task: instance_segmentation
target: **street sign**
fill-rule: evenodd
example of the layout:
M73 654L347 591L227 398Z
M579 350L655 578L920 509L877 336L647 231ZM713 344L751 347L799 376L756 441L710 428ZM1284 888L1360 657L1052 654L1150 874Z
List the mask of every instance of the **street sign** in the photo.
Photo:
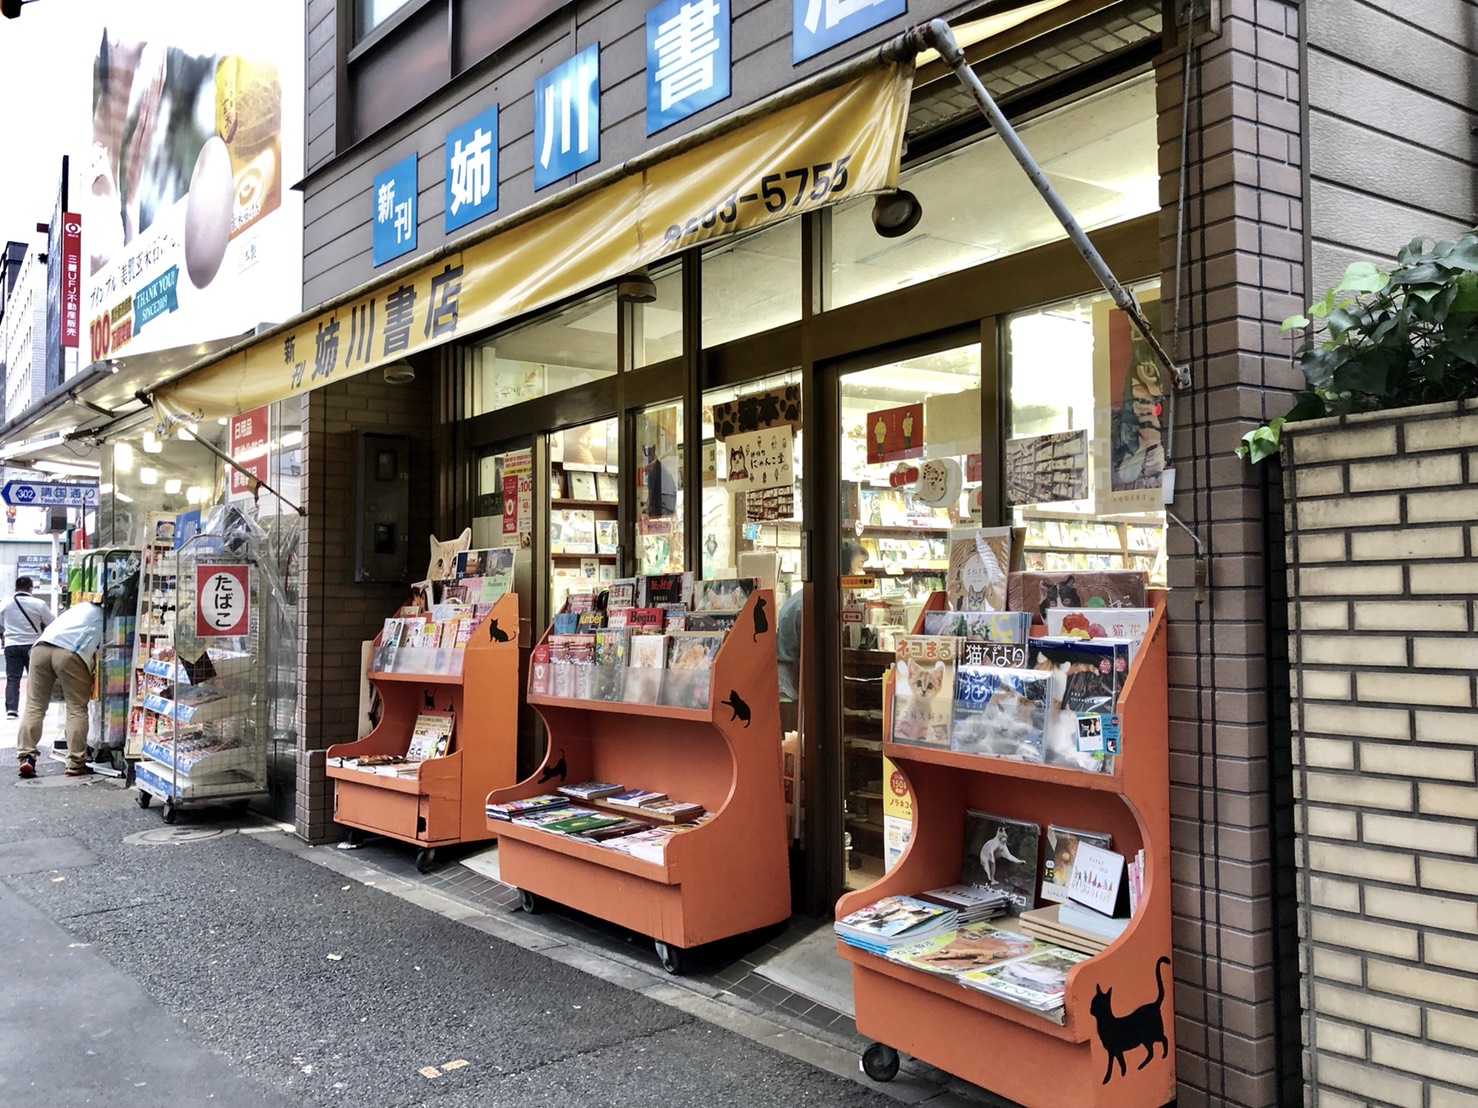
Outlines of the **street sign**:
M98 487L96 483L51 483L8 481L0 490L0 496L7 505L45 507L57 506L64 507L93 508L98 506Z

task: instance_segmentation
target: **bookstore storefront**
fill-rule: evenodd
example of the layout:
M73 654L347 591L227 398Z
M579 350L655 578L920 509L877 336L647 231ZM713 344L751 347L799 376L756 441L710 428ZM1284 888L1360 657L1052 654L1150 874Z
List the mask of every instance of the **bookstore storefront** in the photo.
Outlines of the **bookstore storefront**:
M791 192L768 220L633 264L611 229L632 217L599 188L441 258L415 264L174 383L154 396L164 413L206 417L296 392L306 394L305 456L315 456L314 409L385 359L366 360L355 338L397 286L413 288L428 325L411 329L397 363L408 367L435 459L419 517L445 538L470 527L472 547L513 546L521 647L531 649L568 595L643 572L755 577L774 587L777 617L789 610L800 632L779 663L794 881L802 909L824 914L841 888L876 876L903 834L879 740L882 659L946 574L942 543L950 527L1021 525L1025 564L1048 568L1153 568L1162 543L1156 496L1122 496L1112 477L1119 423L1157 405L1156 380L1133 387L1127 353L1110 366L1107 352L1129 334L1047 208L998 140L979 133L897 170L905 114L926 94L867 90L867 109L835 92L823 111L805 101L792 114L808 122L800 140L851 151L846 174L866 194L847 200L838 159L803 158L827 166L828 182L770 182ZM1159 271L1154 83L1146 65L1018 116L1021 133L1121 279L1150 279ZM645 166L643 176L683 181L697 164L730 162L719 196L769 163L767 150L732 137L677 162ZM589 272L584 290L530 315L528 280L555 270L563 286ZM870 192L900 185L917 199L922 218L891 224ZM310 523L333 549L354 549L354 521L324 510ZM530 770L542 756L534 715L524 704L518 763ZM1154 419L1131 435L1144 474L1154 471ZM325 363L325 328L332 326L340 363ZM461 313L437 314L460 291ZM373 628L390 609L361 613ZM327 595L310 567L307 590ZM778 112L763 121L773 144ZM681 188L672 204L693 206Z
M1100 289L1007 153L989 137L902 173L925 213L916 229L896 238L877 233L871 198L838 205L692 252L460 348L454 361L471 482L473 546L498 545L517 535L520 599L534 643L571 593L598 592L627 575L690 572L697 578L754 577L774 588L777 611L799 613L799 650L780 642L782 736L800 774L786 777L797 880L812 911L826 911L838 889L874 879L906 837L906 802L889 802L881 746L881 679L893 656L893 636L910 627L930 594L945 587L950 529L1015 524L1025 539L1019 565L1040 570L1138 569L1164 583L1163 518L1158 509L1159 423L1165 388L1135 353L1128 322ZM1156 185L1152 82L1132 75L1098 94L1044 112L1021 128L1034 149L1075 152L1091 137L1118 150L1112 177L1100 171L1099 204L1081 213L1120 276L1150 279L1135 292L1153 312L1159 251L1152 218ZM992 206L970 203L974 181L996 183Z

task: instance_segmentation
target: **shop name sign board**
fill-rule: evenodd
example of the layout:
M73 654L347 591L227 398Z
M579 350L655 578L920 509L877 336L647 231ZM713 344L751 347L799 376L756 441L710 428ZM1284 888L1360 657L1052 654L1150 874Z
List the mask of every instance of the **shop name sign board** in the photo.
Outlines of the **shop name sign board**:
M75 507L95 508L98 504L98 486L94 483L51 483L8 481L0 490L0 496L8 506Z
M245 636L249 631L250 566L245 564L213 564L196 566L195 606L196 610L196 635L203 637Z
M909 66L882 66L851 81L760 116L594 190L578 194L532 217L515 215L470 244L410 270L339 305L314 314L195 371L153 393L163 415L213 419L277 401L497 325L633 271L675 251L712 240L731 237L816 208L896 186L912 76Z
M417 156L410 155L374 176L372 187L372 200L374 211L372 238L372 259L375 267L415 250L417 241L417 183L416 176Z
M664 0L646 14L647 89L646 94L647 131L650 135L730 96L731 53L730 48L731 22L729 0Z
M793 0L793 28L792 32L793 62L798 63L891 19L906 14L907 0Z
M599 102L599 44L595 43L572 58L537 78L534 87L534 188L538 190L598 161L600 121Z

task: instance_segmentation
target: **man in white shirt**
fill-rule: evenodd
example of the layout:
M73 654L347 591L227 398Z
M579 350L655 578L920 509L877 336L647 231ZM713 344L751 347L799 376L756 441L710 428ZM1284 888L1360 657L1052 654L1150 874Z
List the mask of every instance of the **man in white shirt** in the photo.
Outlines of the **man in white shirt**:
M20 682L28 666L32 645L55 616L49 606L32 595L33 580L25 575L17 577L14 596L0 610L0 639L3 639L6 667L5 710L7 719L18 719Z
M17 735L18 773L21 778L34 777L38 741L54 686L60 682L66 706L65 734L68 748L65 776L84 776L94 772L86 760L88 725L88 703L92 695L94 670L103 635L104 612L96 603L82 602L67 609L48 626L32 647L26 705Z

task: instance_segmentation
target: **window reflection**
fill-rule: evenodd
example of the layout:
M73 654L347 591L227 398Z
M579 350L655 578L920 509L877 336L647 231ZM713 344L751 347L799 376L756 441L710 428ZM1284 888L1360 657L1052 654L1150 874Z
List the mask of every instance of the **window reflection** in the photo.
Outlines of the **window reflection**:
M617 367L617 306L613 290L575 304L550 315L498 335L470 348L471 414L481 414L575 387L615 374Z

